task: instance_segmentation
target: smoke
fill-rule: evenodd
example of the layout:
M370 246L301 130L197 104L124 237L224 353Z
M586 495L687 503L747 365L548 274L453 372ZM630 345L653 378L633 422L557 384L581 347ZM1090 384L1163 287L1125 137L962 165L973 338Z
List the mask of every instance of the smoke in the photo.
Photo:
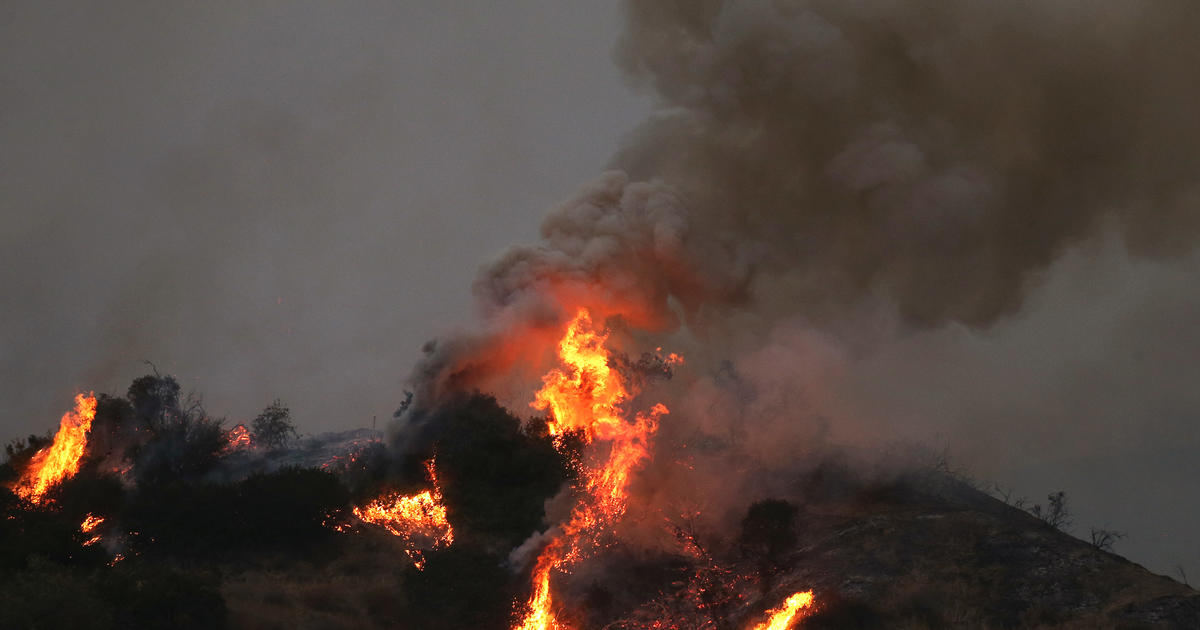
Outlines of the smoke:
M612 160L611 170L545 218L541 244L515 248L481 271L474 287L484 330L432 344L416 373L418 407L434 403L447 391L481 388L522 409L566 318L581 304L607 315L633 352L665 344L689 360L673 382L654 388L673 410L657 437L660 455L644 474L644 507L703 500L723 515L772 487L771 471L785 471L834 442L876 446L890 439L951 440L995 471L984 443L1005 433L1004 412L1023 411L1025 435L1002 437L1008 453L1047 436L1069 444L1072 431L1114 432L1069 418L1096 379L1075 380L1055 366L1032 371L1048 379L1036 387L1012 365L1089 342L1084 334L1070 335L1070 318L1084 302L1046 307L1068 257L1075 281L1089 282L1088 271L1100 257L1145 269L1192 258L1200 231L1200 80L1199 6L1187 1L1106 2L690 1L626 2L627 30L616 55L633 83L654 93L658 107ZM1150 394L1128 387L1123 409L1134 411ZM1022 391L1035 393L1026 404L996 404L998 395L1021 399ZM1055 431L1037 429L1047 417L1061 424ZM1109 360L1103 352L1079 360Z
M1200 21L1200 8L1189 2L1001 2L784 2L628 3L628 29L618 56L632 77L657 92L661 108L613 162L636 180L655 178L683 192L691 231L756 254L746 285L755 312L800 313L819 321L841 317L846 309L874 297L895 305L905 324L930 327L955 321L982 328L1018 311L1034 275L1110 219L1137 256L1165 256L1190 251L1200 228L1200 128L1193 124L1200 88L1193 78L1200 47L1188 34Z
M727 338L751 326L768 335L773 322L797 316L818 327L842 328L865 307L893 309L904 327L928 328L955 322L982 328L1018 311L1031 285L1067 248L1093 239L1104 225L1112 226L1135 256L1164 257L1190 252L1200 227L1200 128L1192 122L1200 97L1200 83L1191 80L1200 47L1188 33L1200 20L1200 9L1188 2L1107 2L1085 8L1068 3L878 2L629 2L628 29L617 55L633 81L655 90L659 106L612 162L614 169L545 219L540 246L515 248L481 272L475 290L487 322L501 330L561 321L561 304L597 300L654 330L685 324L695 333Z

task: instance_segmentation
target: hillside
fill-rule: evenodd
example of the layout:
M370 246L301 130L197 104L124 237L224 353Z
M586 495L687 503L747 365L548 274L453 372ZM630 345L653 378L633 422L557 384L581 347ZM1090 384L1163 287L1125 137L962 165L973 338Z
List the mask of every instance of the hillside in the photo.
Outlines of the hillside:
M880 485L847 483L844 471L824 470L799 482L797 498L805 500L795 519L796 541L764 571L754 555L720 540L700 553L657 554L616 546L603 562L602 580L592 579L576 593L579 603L569 608L583 627L616 630L679 628L744 629L762 621L764 613L795 591L813 589L818 603L814 614L793 627L808 629L905 628L914 630L943 628L1190 629L1200 627L1200 592L1058 530L1025 511L1006 504L954 478L938 473L920 473ZM414 572L403 578L394 565L399 551L387 538L365 531L354 551L320 569L311 567L231 573L222 586L234 627L424 628L404 621L421 602L395 594L406 591L404 580L424 579ZM463 575L463 588L471 589L475 576Z
M58 436L12 442L0 478L0 628L319 628L512 629L537 588L535 555L544 559L563 501L577 501L582 487L579 442L553 439L544 420L521 420L484 394L456 397L427 415L407 451L386 443L370 430L329 434L270 449L243 441L240 426L224 432L219 423L181 408L171 379L146 376L126 399L102 396L66 415ZM870 456L829 452L807 456L727 504L734 512L679 514L673 501L651 502L639 512L589 526L587 546L561 547L574 564L547 570L555 591L545 604L556 630L755 630L792 595L812 590L814 604L770 628L1122 628L1200 629L1200 593L1057 529L1029 512L991 497L934 463L872 464ZM52 481L36 495L24 481L85 424L92 437L73 473ZM141 409L155 410L154 422L137 421Z

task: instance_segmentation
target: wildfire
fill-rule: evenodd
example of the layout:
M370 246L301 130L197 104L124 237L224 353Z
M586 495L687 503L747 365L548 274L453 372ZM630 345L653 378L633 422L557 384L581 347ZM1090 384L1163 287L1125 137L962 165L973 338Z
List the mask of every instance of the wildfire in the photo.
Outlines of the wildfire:
M405 551L418 569L423 569L425 561L421 548L450 546L454 541L453 531L448 519L436 473L435 463L432 458L425 465L433 488L417 494L407 496L396 493L390 493L374 500L363 507L355 507L352 512L363 522L379 525L394 535L400 537L407 543Z
M549 433L559 439L567 432L580 431L588 445L600 440L609 444L609 454L603 465L586 471L583 496L561 528L561 532L542 552L535 565L533 592L524 608L524 617L515 630L549 630L566 628L555 616L551 584L552 572L564 569L583 556L588 547L596 544L595 536L624 514L631 472L649 456L649 440L657 429L657 419L669 411L663 404L654 405L648 414L638 414L630 422L621 406L631 398L625 379L609 365L608 333L596 330L587 309L580 308L558 345L558 355L563 367L547 373L531 407L550 412Z
M91 514L87 514L85 518L80 525L80 531L84 534L91 534L105 521L104 517L98 516ZM83 543L83 546L89 546L101 541L101 536L97 534L91 536L88 540Z
M16 494L29 501L36 504L41 502L46 492L54 485L72 476L78 471L81 459L86 449L88 434L96 412L97 401L93 393L76 395L75 409L64 414L61 419L59 429L51 445L38 451L34 456L19 479L11 488Z
M222 454L226 454L252 447L252 437L247 427L243 424L239 423L226 432L226 438L227 442L222 450Z
M810 610L814 602L813 592L809 590L795 593L787 598L780 607L768 611L769 619L754 626L752 630L788 630L793 622L797 620L798 616L802 618L802 611Z

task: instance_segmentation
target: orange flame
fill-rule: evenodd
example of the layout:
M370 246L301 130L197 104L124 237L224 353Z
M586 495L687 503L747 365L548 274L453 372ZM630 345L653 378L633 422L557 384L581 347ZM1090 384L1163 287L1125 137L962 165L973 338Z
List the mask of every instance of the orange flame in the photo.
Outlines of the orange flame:
M252 443L252 437L248 429L245 424L239 423L226 432L226 438L227 442L222 450L222 454L228 454L233 452L251 447Z
M364 522L379 525L406 542L406 553L418 569L423 569L425 563L422 548L450 546L454 541L453 530L448 520L435 468L435 463L432 458L425 464L433 488L415 495L405 496L398 493L390 493L380 497L362 507L355 507L352 513Z
M91 534L105 521L104 517L95 515L88 513L80 526L81 533L86 534ZM86 547L95 544L101 540L101 536L97 534L92 536L82 544Z
M16 494L33 503L40 503L48 490L54 485L69 478L78 472L80 461L86 450L88 434L96 413L97 401L94 394L77 394L75 401L75 409L64 414L60 422L60 428L51 445L38 451L33 457L20 478L11 488Z
M564 569L582 557L587 548L597 545L596 535L624 514L631 472L649 456L649 440L656 430L658 417L669 413L665 405L655 404L648 414L637 414L631 423L621 407L632 397L623 377L609 366L608 333L595 330L588 309L580 308L558 345L558 355L564 369L554 369L543 378L544 384L530 405L537 409L550 411L549 433L560 440L566 432L580 431L588 445L598 440L610 443L608 457L603 466L585 472L584 494L560 532L542 552L535 565L533 592L524 607L524 617L515 630L550 630L567 628L555 615L551 585L552 571Z
M753 627L753 630L787 630L792 627L792 622L802 619L805 614L801 612L811 610L814 601L813 592L809 590L795 593L787 598L780 607L768 611L769 619Z

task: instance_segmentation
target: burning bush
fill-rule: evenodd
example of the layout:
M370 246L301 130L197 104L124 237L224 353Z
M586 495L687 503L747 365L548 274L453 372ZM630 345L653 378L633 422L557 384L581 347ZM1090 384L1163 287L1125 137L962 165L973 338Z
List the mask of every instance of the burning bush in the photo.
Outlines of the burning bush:
M469 536L478 536L510 548L519 544L543 525L544 502L554 495L571 476L570 458L556 450L542 423L534 422L523 426L521 421L498 404L493 397L478 393L456 397L425 417L424 448L409 458L407 479L424 480L423 461L436 452L438 470L451 523Z

